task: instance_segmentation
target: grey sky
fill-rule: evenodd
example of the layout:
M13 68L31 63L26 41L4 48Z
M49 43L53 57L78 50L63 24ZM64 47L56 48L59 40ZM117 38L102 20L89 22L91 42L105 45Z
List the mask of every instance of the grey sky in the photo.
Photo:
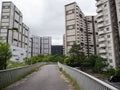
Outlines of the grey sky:
M52 44L57 45L55 44L60 44L60 46L63 42L63 34L65 33L65 29L64 10L64 5L65 5L72 2L76 1L79 6L85 15L96 15L96 13L95 0L9 0L12 1L14 3L23 14L23 21L29 28L30 26L30 31L32 35L43 36L51 36L52 38ZM0 0L0 7L1 9L1 5L2 1L7 1L5 0Z

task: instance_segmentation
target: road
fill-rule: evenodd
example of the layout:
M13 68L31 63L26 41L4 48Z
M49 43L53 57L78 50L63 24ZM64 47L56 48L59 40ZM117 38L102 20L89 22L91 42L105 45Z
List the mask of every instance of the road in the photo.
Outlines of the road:
M62 79L58 69L56 65L46 65L44 66L36 72L17 82L14 84L4 89L5 90L68 90L67 83L65 83L63 79Z
M119 89L120 90L120 82L109 82L107 79L105 82Z

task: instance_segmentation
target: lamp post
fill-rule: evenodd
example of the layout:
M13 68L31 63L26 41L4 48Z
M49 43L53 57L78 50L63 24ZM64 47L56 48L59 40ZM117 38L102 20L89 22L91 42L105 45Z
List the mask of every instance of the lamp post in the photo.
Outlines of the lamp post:
M8 43L9 34L9 30L13 31L14 32L18 31L18 28L8 28L7 31L7 38L6 42Z

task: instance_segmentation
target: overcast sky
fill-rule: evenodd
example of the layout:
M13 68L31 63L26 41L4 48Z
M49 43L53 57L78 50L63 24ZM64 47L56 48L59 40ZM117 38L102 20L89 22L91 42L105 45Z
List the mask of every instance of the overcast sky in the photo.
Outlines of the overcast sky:
M30 31L31 35L44 36L51 36L52 38L52 44L56 45L60 45L63 44L63 35L65 32L65 22L64 9L64 5L65 5L72 2L76 1L79 6L85 15L96 15L96 13L95 0L8 0L13 2L23 14L23 21L30 29ZM2 1L7 1L5 0L0 0L0 9L1 7ZM1 13L1 9L0 11Z

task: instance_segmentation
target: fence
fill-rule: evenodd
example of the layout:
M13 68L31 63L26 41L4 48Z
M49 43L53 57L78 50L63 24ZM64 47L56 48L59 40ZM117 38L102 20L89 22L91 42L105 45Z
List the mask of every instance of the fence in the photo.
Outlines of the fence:
M15 69L5 70L0 70L0 89L3 88L8 85L17 80L26 75L32 71L36 68L46 63L39 63L37 64L31 65L24 67Z
M58 63L58 66L68 73L70 76L76 80L81 89L82 90L120 90L116 88L98 79L86 73L71 67Z

